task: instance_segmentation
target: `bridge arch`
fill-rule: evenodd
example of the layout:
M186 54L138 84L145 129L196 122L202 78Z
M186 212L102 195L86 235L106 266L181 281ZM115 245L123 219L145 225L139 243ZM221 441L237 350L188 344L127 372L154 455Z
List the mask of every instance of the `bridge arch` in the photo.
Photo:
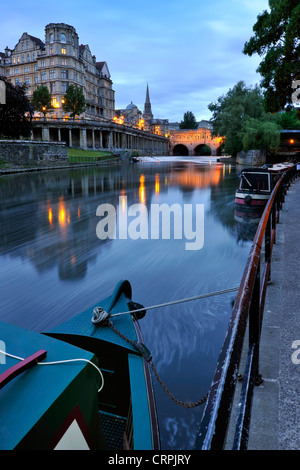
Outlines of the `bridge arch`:
M189 155L189 151L187 147L185 145L181 144L178 144L174 146L173 151L173 156L187 156Z
M194 148L194 155L197 156L210 156L212 152L210 146L206 144L200 144Z

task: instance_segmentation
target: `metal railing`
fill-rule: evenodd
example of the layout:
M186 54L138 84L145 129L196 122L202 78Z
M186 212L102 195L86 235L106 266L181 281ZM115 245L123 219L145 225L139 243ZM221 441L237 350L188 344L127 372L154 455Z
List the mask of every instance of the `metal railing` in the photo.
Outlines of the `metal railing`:
M259 353L260 339L267 285L270 279L272 251L276 236L276 225L279 220L279 214L288 188L292 180L296 175L296 166L285 172L278 181L274 188L260 220L249 255L237 295L221 352L218 361L197 437L195 447L199 450L223 450L225 446L227 433L229 426L242 353L245 346L245 334L248 328L248 348L240 396L232 446L232 450L243 450L247 449L250 425L252 399L254 391L254 386L259 384L260 379L259 368Z

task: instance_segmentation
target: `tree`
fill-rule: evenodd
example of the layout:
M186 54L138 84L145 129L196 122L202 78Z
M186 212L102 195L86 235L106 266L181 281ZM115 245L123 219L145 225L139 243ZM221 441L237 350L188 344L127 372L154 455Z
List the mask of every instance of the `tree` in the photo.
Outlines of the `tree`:
M179 127L181 129L197 129L198 125L198 124L194 115L191 111L187 111L184 115L184 117L182 121L180 122Z
M300 130L300 122L298 117L298 113L297 109L291 109L282 113L278 113L275 118L277 122L281 129L286 130Z
M249 118L246 122L242 140L243 144L243 149L246 153L249 150L256 149L265 150L273 153L277 153L280 143L280 135L277 124L275 122L267 121L263 122L257 119Z
M34 92L32 98L31 102L35 110L39 112L42 112L45 116L48 111L53 109L51 101L51 95L49 90L47 86L38 86Z
M86 103L82 88L72 85L70 85L67 89L65 96L64 94L64 99L63 108L65 111L70 113L74 120L76 115L79 115L85 111L86 107Z
M300 70L300 64L299 60L300 52L300 5L299 0L269 0L270 11L265 11L257 16L257 21L253 27L254 34L244 46L243 52L251 57L256 52L260 56L264 56L257 70L262 76L261 86L265 89L264 96L264 103L266 111L277 112L283 109L286 105L292 103L292 83L299 76Z
M248 88L242 80L231 89L226 94L219 97L216 103L211 103L208 107L213 114L211 121L213 127L212 134L216 136L222 136L225 138L224 143L224 148L225 152L235 156L242 150L250 149L250 144L256 146L251 149L266 149L266 142L270 142L268 137L271 132L276 142L280 133L272 115L265 112L263 104L263 96L258 86ZM267 149L272 150L274 147L269 145ZM261 132L266 135L261 136ZM273 125L267 125L268 122Z
M33 111L33 108L30 102L26 96L26 85L18 86L14 86L3 77L0 77L5 82L6 88L6 104L0 106L0 135L9 138L29 137L32 126L31 119Z

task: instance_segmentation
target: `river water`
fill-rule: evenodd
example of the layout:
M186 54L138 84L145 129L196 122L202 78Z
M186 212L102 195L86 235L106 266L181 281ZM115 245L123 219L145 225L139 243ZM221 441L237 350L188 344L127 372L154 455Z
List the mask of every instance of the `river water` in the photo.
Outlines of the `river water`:
M0 320L40 332L45 331L94 304L111 293L119 280L128 279L132 286L134 301L149 306L238 286L245 266L254 232L254 225L235 213L234 193L238 183L238 169L232 165L177 158L173 161L149 161L126 165L20 174L0 177L1 208L0 251L1 271ZM233 305L235 294L232 293L148 311L141 323L145 343L152 354L154 363L162 380L177 399L188 402L198 401L208 392ZM164 450L187 450L192 449L204 406L188 409L175 404L154 379L162 446ZM180 240L172 229L167 239L152 237L149 227L148 237L138 238L138 218L129 215L128 210L135 204L142 205L150 219L154 204L164 204L192 208L194 234L199 234L198 249L188 249L185 230ZM116 217L109 219L115 229L115 238L99 239L99 209L104 203L115 209ZM196 207L201 207L205 210L197 220ZM126 232L124 210L127 215L128 231L125 237ZM183 211L183 219L189 215Z

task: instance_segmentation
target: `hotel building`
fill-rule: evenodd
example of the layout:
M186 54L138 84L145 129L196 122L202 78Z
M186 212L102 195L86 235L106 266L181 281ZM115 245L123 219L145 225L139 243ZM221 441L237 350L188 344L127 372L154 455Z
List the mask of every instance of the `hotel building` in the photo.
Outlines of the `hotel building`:
M72 84L82 88L86 101L87 107L85 112L80 116L86 119L102 121L112 120L115 113L115 93L112 87L112 81L106 61L97 62L88 45L79 45L79 38L74 27L63 23L50 23L45 28L45 41L24 32L13 50L6 47L4 52L0 53L0 75L4 76L14 85L26 84L28 98L30 99L35 89L41 85L47 86L51 94L53 109L50 114L56 118L65 118L66 114L62 108L62 100L68 86Z

